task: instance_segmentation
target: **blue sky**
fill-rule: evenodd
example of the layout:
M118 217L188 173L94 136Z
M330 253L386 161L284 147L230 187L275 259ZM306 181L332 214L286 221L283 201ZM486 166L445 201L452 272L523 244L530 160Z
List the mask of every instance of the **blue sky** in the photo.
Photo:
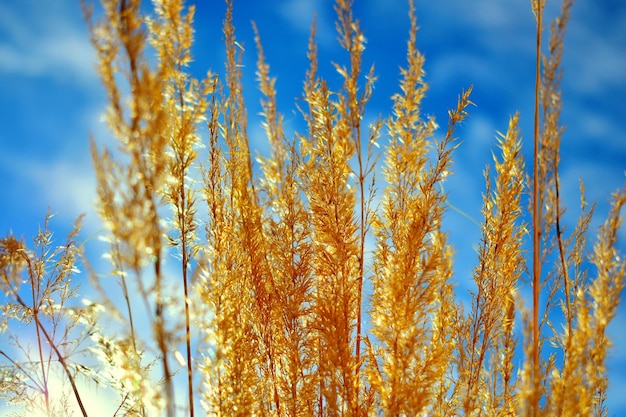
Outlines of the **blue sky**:
M10 232L30 240L43 220L48 206L57 215L52 224L60 242L78 214L87 213L84 237L101 229L93 208L95 184L89 150L90 133L101 143L109 143L111 138L101 120L105 96L94 69L95 62L78 0L0 0L0 147L0 235ZM418 46L426 57L426 79L430 86L422 111L436 116L440 126L445 126L447 109L455 105L460 90L474 84L473 100L476 105L458 133L462 143L455 155L454 173L447 185L451 203L478 221L484 184L482 172L495 148L496 131L506 131L509 116L519 109L525 155L531 155L534 75L534 20L528 0L452 0L416 1L419 30ZM572 230L579 205L578 179L585 181L588 201L599 201L594 230L607 214L609 194L624 184L626 161L626 4L622 0L579 0L574 6L566 40L562 86L564 101L562 120L567 129L563 140L561 172L562 194L568 210L564 221ZM345 53L337 46L332 0L235 0L235 21L238 41L244 45L244 82L250 119L249 132L254 148L264 153L266 146L256 114L260 111L255 83L256 54L250 20L257 22L271 72L276 76L280 111L285 115L287 131L302 130L302 121L293 103L301 94L306 67L306 47L313 13L317 13L320 69L335 88L341 82L330 61L345 62ZM366 119L388 114L392 95L397 91L399 67L405 65L405 47L409 25L406 0L357 0L354 8L368 41L364 57L365 66L375 64L378 80ZM224 58L221 29L225 6L222 1L198 2L196 17L195 69L200 77L208 68L220 72ZM612 414L626 414L626 398L620 394L626 387L626 308L622 306L610 329L615 345L607 363L611 379L608 403ZM460 292L466 291L476 256L473 246L479 242L479 227L451 209L446 220L457 252L455 268ZM561 3L548 0L547 16L555 16ZM626 253L626 228L622 225L619 247Z

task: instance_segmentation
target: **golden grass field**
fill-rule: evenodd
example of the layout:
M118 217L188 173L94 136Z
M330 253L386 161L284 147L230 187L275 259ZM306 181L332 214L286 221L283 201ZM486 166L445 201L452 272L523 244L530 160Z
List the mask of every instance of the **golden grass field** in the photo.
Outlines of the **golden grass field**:
M565 0L555 22L543 22L543 0L530 2L537 26L536 81L532 156L524 156L517 112L494 144L493 165L486 167L480 238L472 276L475 286L469 303L459 302L453 278L453 247L441 224L449 205L443 183L454 168L457 128L472 111L472 86L460 91L441 132L434 118L424 116L421 104L428 88L424 73L425 58L417 47L417 16L412 0L406 5L410 21L406 55L390 111L368 126L362 122L377 79L374 69L364 68L365 36L348 0L336 0L338 39L348 58L335 66L343 84L335 91L319 73L315 24L308 45L309 66L298 108L307 129L287 136L276 98L275 82L257 31L255 72L262 98L263 127L271 154L257 157L250 145L247 108L242 91L243 49L236 39L230 0L223 25L225 69L197 80L190 72L195 8L177 0L155 0L151 14L144 16L138 0L101 0L102 16L92 17L88 3L83 6L107 99L106 124L117 141L112 149L91 143L97 183L97 210L106 230L108 274L95 273L78 240L81 218L64 243L54 242L48 220L32 244L10 234L0 239L0 287L6 296L0 328L0 398L32 415L88 415L83 388L95 384L112 399L114 415L307 416L611 416L605 404L608 384L606 357L611 345L606 330L620 302L626 265L616 245L626 187L611 195L611 210L597 233L589 230L595 204L586 202L582 183L578 223L567 232L562 223L564 208L559 172L561 140L561 60L572 0ZM79 267L90 273L89 288L100 296L86 301L72 277ZM533 295L529 301L520 296L524 287ZM28 326L30 337L16 331Z

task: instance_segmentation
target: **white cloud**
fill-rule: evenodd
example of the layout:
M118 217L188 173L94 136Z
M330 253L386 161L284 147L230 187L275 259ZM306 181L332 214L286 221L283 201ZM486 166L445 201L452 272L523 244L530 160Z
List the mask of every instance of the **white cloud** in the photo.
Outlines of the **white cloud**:
M66 221L71 224L78 216L84 213L88 214L85 226L90 232L99 228L93 208L96 194L95 178L90 160L85 158L77 158L71 155L62 155L57 158L46 161L30 158L26 155L9 155L5 154L0 160L5 171L12 174L12 184L13 194L9 190L7 197L26 205L37 208L34 210L44 213L46 207Z
M625 89L624 69L626 65L626 47L620 47L621 43L619 40L609 41L604 37L593 33L591 29L581 29L574 32L572 37L566 40L577 46L565 70L571 73L567 88L576 91L597 94L607 92L618 85Z
M97 82L94 64L95 56L87 34L86 24L81 21L66 7L55 8L50 4L51 9L35 13L29 12L27 5L22 3L12 9L6 5L0 6L0 25L5 39L0 42L0 73L37 77L49 76L58 81L69 81L87 84ZM34 7L46 7L47 3L38 2Z
M593 109L581 109L579 122L581 131L577 132L583 137L590 139L602 139L603 144L615 138L615 134L620 131L620 127L616 125L614 120L606 114ZM625 147L626 144L621 140L614 145Z
M46 165L42 164L33 164L28 172L30 177L43 192L44 199L50 203L53 207L57 207L64 212L85 212L92 211L93 203L95 196L95 181L91 166L86 164L76 164L69 161L58 160Z
M310 29L315 15L316 17L316 23L317 27L316 40L320 43L326 45L332 44L336 38L333 21L335 17L333 13L330 17L328 11L333 9L328 7L331 3L327 1L307 0L289 0L282 5L279 10L280 14L285 18L294 29L302 33L310 33Z

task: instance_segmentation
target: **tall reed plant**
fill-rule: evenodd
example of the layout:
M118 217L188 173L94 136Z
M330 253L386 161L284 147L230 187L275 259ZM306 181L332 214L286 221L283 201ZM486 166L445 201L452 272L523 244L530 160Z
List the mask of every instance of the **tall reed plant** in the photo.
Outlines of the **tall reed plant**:
M154 0L151 11L138 0L101 0L102 13L94 19L91 5L83 4L108 102L104 118L117 142L114 150L91 143L98 197L96 208L105 228L102 237L108 244L109 272L96 272L75 241L80 227L80 219L64 245L54 247L47 219L32 247L11 235L0 239L0 285L3 291L0 393L9 404L22 404L24 411L62 416L69 407L89 416L80 388L95 383L115 396L115 415L317 416L519 416L608 416L606 358L611 345L606 330L619 304L626 266L616 248L626 187L614 193L608 217L588 249L594 204L588 205L581 185L581 215L574 229L567 233L559 168L564 127L560 124L562 53L572 0L564 0L560 16L552 23L547 48L543 54L544 0L530 2L537 22L535 112L532 156L525 157L517 112L494 144L493 164L485 169L480 242L472 277L475 284L466 305L455 292L454 249L442 224L450 205L443 184L453 170L458 125L470 114L472 86L461 91L443 133L422 108L427 88L414 3L409 1L409 30L406 54L390 113L364 126L376 78L373 67L364 69L365 35L349 0L336 0L337 32L346 62L333 64L342 81L336 90L319 72L315 22L308 46L308 68L299 105L304 131L287 135L278 106L276 86L263 48L262 34L254 25L262 124L270 149L266 156L253 157L243 85L245 51L235 35L233 0L228 0L223 29L225 68L198 79L191 69L195 7L178 0ZM94 301L76 302L79 292L72 278L81 264L90 273L90 284L101 296ZM533 301L527 306L519 293L528 286ZM50 387L53 379L70 387L57 392Z

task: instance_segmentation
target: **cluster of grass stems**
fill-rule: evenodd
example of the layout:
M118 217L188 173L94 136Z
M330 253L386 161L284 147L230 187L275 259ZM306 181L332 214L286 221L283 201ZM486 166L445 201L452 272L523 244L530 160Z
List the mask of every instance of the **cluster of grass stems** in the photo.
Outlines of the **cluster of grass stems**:
M99 275L80 259L82 245L76 244L80 219L62 247L53 245L47 219L31 248L11 235L0 239L0 286L7 301L2 305L0 394L7 403L21 405L26 412L63 415L70 409L89 416L80 387L93 383L116 396L116 415L307 416L568 416L609 415L604 403L608 385L605 360L610 344L605 331L618 306L626 265L615 250L626 188L614 193L610 212L590 250L586 238L595 206L587 204L581 185L582 213L573 231L566 234L559 180L561 96L559 82L564 35L573 0L564 0L560 16L552 23L546 55L542 53L544 0L531 1L537 27L534 149L531 172L527 174L516 113L510 120L506 133L499 136L492 169L486 169L480 240L470 305L463 306L454 295L453 250L441 225L448 205L442 184L452 168L456 127L467 115L472 87L461 93L442 135L433 117L423 119L421 105L425 93L424 58L417 48L416 10L409 1L410 28L406 58L391 114L362 127L376 78L373 69L363 71L365 37L348 0L336 0L338 39L347 56L347 65L334 64L344 83L334 92L319 74L314 23L311 32L301 109L306 131L287 137L276 103L276 90L256 27L257 72L264 128L272 153L253 164L242 85L242 52L233 27L233 2L229 0L223 27L226 61L223 76L210 72L198 80L190 72L194 9L177 0L154 0L154 14L143 16L139 0L102 0L102 17L95 22L87 5L85 12L108 100L105 120L118 142L115 151L92 145L98 196L97 210L104 224L111 272ZM72 278L82 262L101 297L81 304ZM533 305L524 307L519 290L528 285ZM30 328L36 343L22 341ZM51 380L70 388L58 391Z

